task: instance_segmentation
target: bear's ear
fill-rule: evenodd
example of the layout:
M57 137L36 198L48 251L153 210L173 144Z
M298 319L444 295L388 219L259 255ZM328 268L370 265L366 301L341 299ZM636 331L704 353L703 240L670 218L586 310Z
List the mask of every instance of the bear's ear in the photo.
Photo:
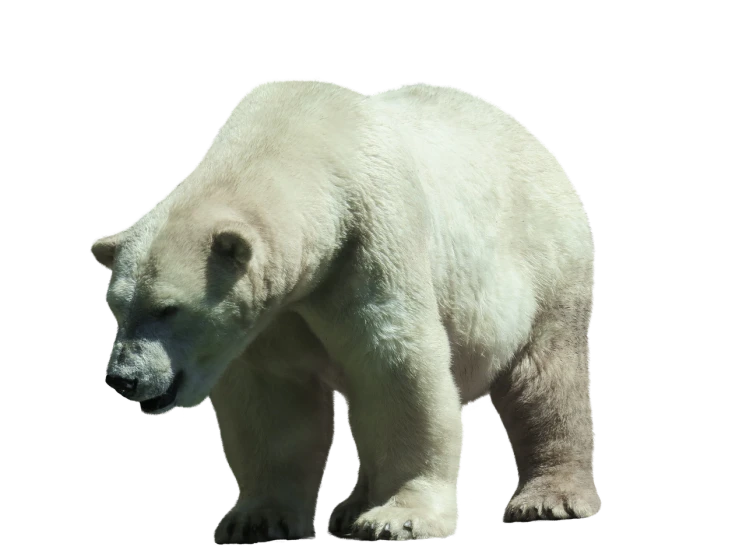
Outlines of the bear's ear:
M121 233L102 238L95 242L92 247L91 250L98 262L110 269L112 268L114 260L115 253L121 239Z
M250 241L249 230L239 222L232 222L225 225L218 227L213 234L212 241L212 251L217 255L232 261L239 266L245 266L250 260L252 253L252 249Z

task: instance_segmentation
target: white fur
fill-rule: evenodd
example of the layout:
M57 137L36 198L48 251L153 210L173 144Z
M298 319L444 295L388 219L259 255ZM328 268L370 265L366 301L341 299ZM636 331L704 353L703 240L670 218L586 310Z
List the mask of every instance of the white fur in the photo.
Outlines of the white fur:
M408 85L366 96L339 85L313 80L273 80L256 86L239 101L194 170L158 204L129 227L93 242L92 253L114 272L107 295L119 328L108 373L139 378L143 387L135 401L162 394L180 369L186 377L173 406L197 405L208 397L215 410L227 459L239 486L239 502L219 525L215 540L307 537L332 436L332 393L344 393L360 463L358 482L350 497L334 510L329 526L359 537L423 538L452 536L458 524L457 485L462 443L461 407L490 392L514 447L521 483L506 511L506 520L588 517L599 510L593 479L593 444L587 347L593 298L594 249L588 217L578 194L554 155L516 119L482 98L448 86ZM174 302L182 308L174 318L156 320L148 310ZM134 348L134 356L117 360L121 347ZM271 408L284 393L289 411ZM267 520L264 536L250 527ZM105 251L116 248L112 261Z

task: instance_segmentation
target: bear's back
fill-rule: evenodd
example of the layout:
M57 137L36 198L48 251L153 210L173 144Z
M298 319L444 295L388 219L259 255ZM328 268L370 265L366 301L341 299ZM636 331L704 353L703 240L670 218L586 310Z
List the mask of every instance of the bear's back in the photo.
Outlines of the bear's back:
M590 230L581 202L559 164L540 142L508 115L486 102L461 91L424 85L414 85L374 96L371 100L401 134L401 142L410 150L433 227L432 267L443 317L457 343L471 347L498 348L497 360L507 359L529 334L535 313L563 283L590 283L589 279L570 279L581 271L590 274L593 254ZM475 317L482 318L481 324L475 324Z

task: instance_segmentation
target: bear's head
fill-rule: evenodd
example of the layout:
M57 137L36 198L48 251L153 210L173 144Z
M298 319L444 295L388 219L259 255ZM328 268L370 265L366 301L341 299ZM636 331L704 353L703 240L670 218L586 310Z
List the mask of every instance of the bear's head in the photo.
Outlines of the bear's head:
M106 382L124 397L139 402L145 413L162 413L175 406L193 406L204 400L230 362L238 356L259 331L263 322L271 313L265 246L266 242L259 223L249 223L229 215L203 209L198 212L155 211L124 232L98 240L91 249L98 262L113 270L106 300L117 321L118 330L107 371Z

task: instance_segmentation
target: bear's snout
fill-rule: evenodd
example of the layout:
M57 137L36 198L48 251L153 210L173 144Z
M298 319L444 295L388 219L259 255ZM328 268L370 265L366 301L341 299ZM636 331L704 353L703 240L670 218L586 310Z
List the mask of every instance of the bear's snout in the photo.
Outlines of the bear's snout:
M127 398L131 398L135 393L137 388L138 380L137 378L131 379L121 377L116 375L108 374L105 381L108 385L114 389L121 395Z

